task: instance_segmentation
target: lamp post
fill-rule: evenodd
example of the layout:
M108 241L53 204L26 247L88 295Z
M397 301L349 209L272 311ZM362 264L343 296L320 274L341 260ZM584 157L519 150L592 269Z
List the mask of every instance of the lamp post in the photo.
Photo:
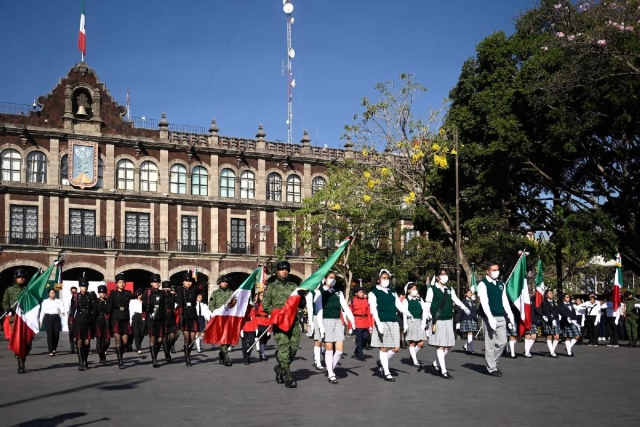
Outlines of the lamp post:
M459 168L458 145L458 133L457 129L454 129L455 164L455 193L456 214L455 218L456 238L456 272L457 292L460 296L460 265L461 257L460 248L461 242L460 233L459 210Z

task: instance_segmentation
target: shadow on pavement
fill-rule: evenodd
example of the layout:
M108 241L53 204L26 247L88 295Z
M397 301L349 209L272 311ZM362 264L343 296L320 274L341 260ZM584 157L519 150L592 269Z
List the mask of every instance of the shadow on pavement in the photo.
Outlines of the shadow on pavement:
M43 417L36 419L16 424L12 427L55 427L63 423L68 420L79 418L88 415L84 412L71 412L67 413L58 415L51 417ZM77 427L91 424L102 421L110 421L110 419L104 417L97 420L74 424L69 427Z
M485 375L489 375L486 365L482 364L465 363L461 365L462 367Z

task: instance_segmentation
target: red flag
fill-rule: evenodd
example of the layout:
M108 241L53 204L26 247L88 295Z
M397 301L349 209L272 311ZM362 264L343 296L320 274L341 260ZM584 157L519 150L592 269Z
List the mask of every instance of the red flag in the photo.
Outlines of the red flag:
M12 333L10 320L10 316L8 314L4 319L3 323L3 327L5 339L10 340L11 338Z

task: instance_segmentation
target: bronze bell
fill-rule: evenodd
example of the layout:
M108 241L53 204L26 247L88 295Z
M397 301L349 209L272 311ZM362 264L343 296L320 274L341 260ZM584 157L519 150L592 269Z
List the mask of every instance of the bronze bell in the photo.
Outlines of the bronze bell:
M76 116L81 117L88 117L88 115L84 106L82 105L81 104L78 108L76 115Z

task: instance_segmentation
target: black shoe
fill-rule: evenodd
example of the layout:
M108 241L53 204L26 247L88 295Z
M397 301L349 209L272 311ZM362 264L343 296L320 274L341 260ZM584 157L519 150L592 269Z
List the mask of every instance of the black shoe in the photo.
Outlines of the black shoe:
M119 369L123 369L125 368L124 365L122 352L122 348L120 347L116 347L115 351L118 359L118 363Z
M244 365L249 365L250 363L251 362L247 359L249 358L245 358L243 362Z
M495 377L502 377L502 372L499 370L497 370L492 372L488 375Z
M519 357L515 354L512 354L514 355L509 354L509 357L512 359L516 359Z
M554 358L558 358L557 354L553 353L554 354L549 354L549 357Z
M387 375L385 376L384 377L384 381L389 382L395 382L395 378L391 375Z
M328 382L332 384L338 384L338 382L335 376L331 376L333 377L328 378Z
M77 355L79 363L78 369L79 371L83 371L85 370L85 366L84 364L82 350L79 349L79 351L77 351Z
M165 340L162 343L164 352L165 354L165 360L169 363L173 362L172 361L172 357L171 356L169 347Z
M226 367L230 367L232 366L232 362L228 356L227 356L224 362L224 364Z
M26 372L25 369L25 360L21 358L18 358L18 366L19 364L18 370L18 374L23 374Z
M532 355L530 354L525 354L524 357L527 358L532 358Z
M417 363L418 364L414 363L413 366L419 369L423 368L423 364L419 362Z
M366 361L366 357L365 359L364 355L360 355L362 356L358 356L357 359L357 360L362 361Z
M441 373L440 377L443 379L449 380L453 380L453 377L447 372L443 373Z
M267 359L265 355L263 354L261 354L260 357L260 361L263 362L267 361Z
M90 352L90 347L88 346L84 346L83 349L84 362L85 370L87 370L89 369L88 360L88 356Z
M379 360L375 362L377 363L376 364L379 371L383 376L384 374L384 370L382 364L380 360Z
M285 382L285 387L288 388L297 388L297 382L292 379L290 379Z
M571 354L567 354L567 357L571 357L571 358L576 356L572 353Z
M277 384L282 384L285 382L283 376L281 368L279 364L278 364L274 366L274 371L276 375L276 377L275 379Z
M327 370L324 366L320 366L314 365L316 370L319 371L326 372Z
M436 373L440 374L441 372L441 368L439 367L433 363L431 365L432 369L434 369Z
M157 350L156 346L149 346L149 349L152 360L152 365L154 368L158 368L160 366L157 359Z

